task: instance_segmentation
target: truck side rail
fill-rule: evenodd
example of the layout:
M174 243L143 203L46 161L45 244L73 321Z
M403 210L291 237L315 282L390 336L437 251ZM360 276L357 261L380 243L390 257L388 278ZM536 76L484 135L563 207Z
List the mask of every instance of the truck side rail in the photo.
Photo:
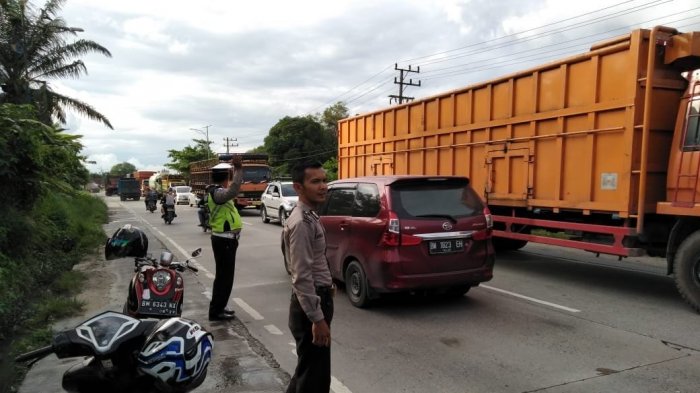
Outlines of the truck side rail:
M635 236L637 232L635 228L630 227L577 223L539 219L507 216L494 215L493 218L495 223L504 223L505 230L493 229L493 235L500 237L579 249L592 252L629 257L641 256L645 255L645 251L640 248L624 247L623 240L627 237ZM541 228L546 228L562 230L570 230L612 236L613 244L595 243L588 241L556 238L547 236L516 232L512 230L513 224Z

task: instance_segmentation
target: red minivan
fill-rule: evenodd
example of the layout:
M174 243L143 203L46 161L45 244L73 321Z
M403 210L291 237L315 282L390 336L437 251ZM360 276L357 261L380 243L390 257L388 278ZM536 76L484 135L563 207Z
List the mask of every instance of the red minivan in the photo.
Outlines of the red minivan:
M378 176L346 179L330 182L326 201L320 210L321 221L326 232L327 249L326 253L333 278L345 283L347 295L354 306L365 307L382 293L437 289L455 296L462 296L473 286L491 279L495 260L491 237L491 218L489 210L470 185L469 179L465 177L419 176Z

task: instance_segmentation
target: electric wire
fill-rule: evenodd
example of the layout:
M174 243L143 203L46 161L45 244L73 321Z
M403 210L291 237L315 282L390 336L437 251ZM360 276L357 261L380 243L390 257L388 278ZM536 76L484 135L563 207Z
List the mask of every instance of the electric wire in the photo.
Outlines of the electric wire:
M429 55L416 57L411 59L401 60L404 62L433 57L442 54L449 53L484 44L485 43L494 42L544 28L598 13L626 4L634 2L636 0L628 0L579 15L536 27L486 41ZM626 9L620 10L613 14L606 16L605 20L645 9L667 3L672 0L667 0L663 1L655 0ZM561 29L540 33L540 38L549 35L555 34L560 31L565 31L599 22L601 20L593 21L587 20ZM350 89L344 93L335 97L330 103L347 94L387 71L392 66L386 66L385 68ZM354 102L389 82L385 82L376 84L370 88L345 100L346 104ZM514 45L520 42L533 40L535 38L529 37L511 41L491 50L507 46ZM417 65L425 65L432 64L436 62L443 62L449 60L441 59L438 61L424 62ZM460 54L454 58L463 57L469 54ZM322 104L313 109L315 110L322 106L327 104Z
M457 70L441 74L432 75L427 78L420 78L425 81L454 76L469 72L482 71L527 62L527 60L513 61L511 57L508 61L501 61L497 67L493 65L490 59L481 60L476 63L482 64L489 63L489 66L474 68L459 71ZM607 31L603 33L599 33L567 41L567 43L574 41L579 41L583 39L604 35L619 30L627 30L631 27L650 22L657 21L680 14L687 14L687 12L700 9L700 7L690 9L641 22ZM569 46L563 48L553 49L549 51L541 52L538 54L552 53L562 51L567 48L572 48L576 46ZM663 23L675 23L697 17L697 15L665 22ZM459 67L464 67L475 62L441 68L440 70ZM563 44L553 44L530 50L531 51L540 50L547 47L554 47ZM376 98L371 96L369 99L363 100L355 105L361 105L368 101ZM581 50L573 50L563 54L572 54L579 53ZM543 58L551 58L551 56L546 57L542 57L530 59L529 61L539 60ZM430 72L436 72L439 70L431 70L422 74L430 75ZM576 45L579 46L588 45L592 42L587 42ZM366 94L360 94L357 98L364 96ZM525 53L529 50L527 50L516 53ZM535 54L527 56L530 57L535 56ZM689 26L695 25L691 23ZM515 59L523 59L523 57Z

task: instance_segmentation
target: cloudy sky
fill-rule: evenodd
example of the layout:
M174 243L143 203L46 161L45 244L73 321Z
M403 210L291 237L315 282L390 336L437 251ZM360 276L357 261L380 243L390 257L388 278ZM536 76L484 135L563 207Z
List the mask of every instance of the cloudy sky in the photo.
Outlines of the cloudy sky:
M282 117L317 113L337 101L345 101L353 115L389 106L388 94L397 94L395 63L404 68L420 66L420 72L408 75L422 86L407 88L406 95L422 98L567 56L587 51L591 44L642 27L647 29L661 23L683 31L700 30L700 3L696 0L599 0L577 1L549 0L320 0L240 1L216 0L191 1L171 0L68 0L61 13L69 25L85 29L79 37L94 40L110 50L113 58L90 54L84 58L89 74L80 79L51 82L57 91L86 101L109 118L115 130L74 114L68 120L69 132L83 135L84 155L97 164L86 164L92 172L106 171L119 162L129 161L140 169L160 169L169 161L167 150L193 145L193 139L204 137L192 129L208 129L214 151L225 152L224 137L238 139L231 151L242 152L262 144L270 128Z

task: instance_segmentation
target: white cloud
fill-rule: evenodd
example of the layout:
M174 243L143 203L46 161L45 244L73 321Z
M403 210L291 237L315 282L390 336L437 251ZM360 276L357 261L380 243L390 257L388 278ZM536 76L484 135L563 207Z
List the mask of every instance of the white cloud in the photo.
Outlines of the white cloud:
M655 7L635 10L630 7L642 7L647 1L622 2L616 9L629 11L625 15L553 36L495 47L490 40L574 17L612 5L609 1L566 2L551 0L359 0L325 1L321 0L238 2L211 0L199 3L181 0L71 0L66 3L63 16L70 25L85 28L80 38L93 39L112 51L112 59L93 54L83 58L90 73L80 79L51 83L60 92L87 102L109 118L116 130L112 131L94 121L69 113L69 132L83 134L84 153L107 169L125 160L148 168L161 167L168 162L167 151L193 144L192 139L202 137L188 129L211 124L210 135L215 150L224 151L222 137L239 138L238 152L260 145L271 127L282 117L318 112L339 99L348 101L352 114L387 107L387 95L396 93L393 64L421 66L421 73L410 76L422 81L421 88L408 88L407 94L422 97L463 86L563 56L564 52L531 56L552 45L570 43L573 39L604 32L636 23L652 27L654 18L681 11L686 19L696 14L697 0L660 1ZM678 17L655 21L676 24L696 23L694 30L700 30L700 17L673 23ZM581 51L604 36L581 40ZM573 25L573 20L549 28ZM530 61L518 60L530 54Z

